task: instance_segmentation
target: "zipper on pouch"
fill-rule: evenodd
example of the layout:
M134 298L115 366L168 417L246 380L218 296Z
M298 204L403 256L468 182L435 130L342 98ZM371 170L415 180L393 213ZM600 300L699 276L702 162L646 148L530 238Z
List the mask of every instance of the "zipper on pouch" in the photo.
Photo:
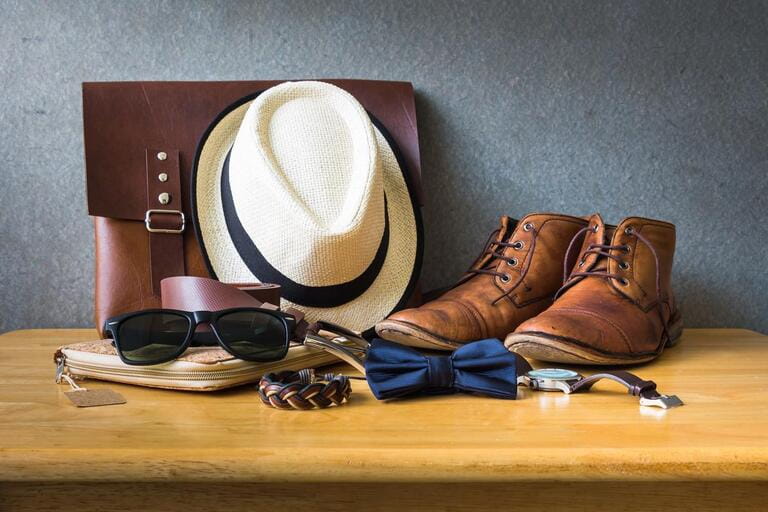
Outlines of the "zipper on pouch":
M56 382L60 384L63 373L70 373L66 370L72 370L76 373L80 371L95 374L128 377L143 377L179 381L204 381L227 380L240 377L259 376L264 372L264 368L249 368L199 372L191 371L177 372L161 369L139 368L128 368L112 366L96 365L68 360L60 350L54 358L57 365L56 376Z

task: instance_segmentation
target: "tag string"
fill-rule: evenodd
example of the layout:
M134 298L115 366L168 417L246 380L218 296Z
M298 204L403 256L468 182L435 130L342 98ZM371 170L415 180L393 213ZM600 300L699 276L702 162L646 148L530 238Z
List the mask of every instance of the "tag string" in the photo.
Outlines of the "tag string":
M65 373L61 375L61 378L65 380L71 387L73 391L86 391L87 389L79 386L68 374Z

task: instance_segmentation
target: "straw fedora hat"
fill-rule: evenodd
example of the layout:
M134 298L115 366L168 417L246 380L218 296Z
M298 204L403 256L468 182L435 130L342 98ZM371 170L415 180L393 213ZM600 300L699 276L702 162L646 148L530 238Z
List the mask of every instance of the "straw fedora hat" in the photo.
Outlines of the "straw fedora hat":
M422 251L422 230L420 217L400 153L383 125L371 116L351 94L331 84L314 81L286 82L242 99L224 110L211 124L199 142L192 173L192 210L196 233L211 276L228 283L270 282L282 285L283 307L294 307L304 312L307 319L333 322L362 332L404 305L417 281Z

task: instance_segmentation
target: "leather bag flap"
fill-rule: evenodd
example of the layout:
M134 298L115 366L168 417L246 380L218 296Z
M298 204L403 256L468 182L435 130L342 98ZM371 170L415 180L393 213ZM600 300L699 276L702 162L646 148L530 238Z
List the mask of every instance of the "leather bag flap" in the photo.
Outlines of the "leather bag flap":
M130 220L144 220L148 205L147 162L146 154L149 149L167 148L168 152L178 152L181 173L182 209L188 218L190 213L189 187L190 173L198 140L211 122L224 108L246 95L266 89L283 81L229 81L225 82L113 82L83 83L83 110L88 212L93 216ZM422 205L421 173L413 86L407 82L355 80L323 80L345 89L357 98L365 108L385 125L401 151L419 204Z

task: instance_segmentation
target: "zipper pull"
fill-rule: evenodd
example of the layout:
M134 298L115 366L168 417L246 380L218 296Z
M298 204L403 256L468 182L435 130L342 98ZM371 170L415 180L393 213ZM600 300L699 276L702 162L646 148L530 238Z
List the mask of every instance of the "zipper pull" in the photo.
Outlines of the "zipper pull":
M106 388L92 390L79 386L66 370L65 356L60 350L54 355L54 360L56 364L56 383L60 384L64 381L70 386L71 390L63 393L72 403L78 407L88 407L110 405L117 405L126 403L125 398L118 393Z
M61 384L62 378L64 374L65 366L65 357L63 353L60 352L56 354L55 361L57 366L56 367L55 381L57 384Z
M55 357L56 366L56 383L59 384L65 383L69 384L71 391L87 391L87 389L78 385L75 380L66 370L65 357L63 353L57 353Z
M72 391L87 391L87 389L79 386L70 375L66 372L65 361L65 356L62 354L58 354L55 360L57 365L56 372L56 384L68 383Z

